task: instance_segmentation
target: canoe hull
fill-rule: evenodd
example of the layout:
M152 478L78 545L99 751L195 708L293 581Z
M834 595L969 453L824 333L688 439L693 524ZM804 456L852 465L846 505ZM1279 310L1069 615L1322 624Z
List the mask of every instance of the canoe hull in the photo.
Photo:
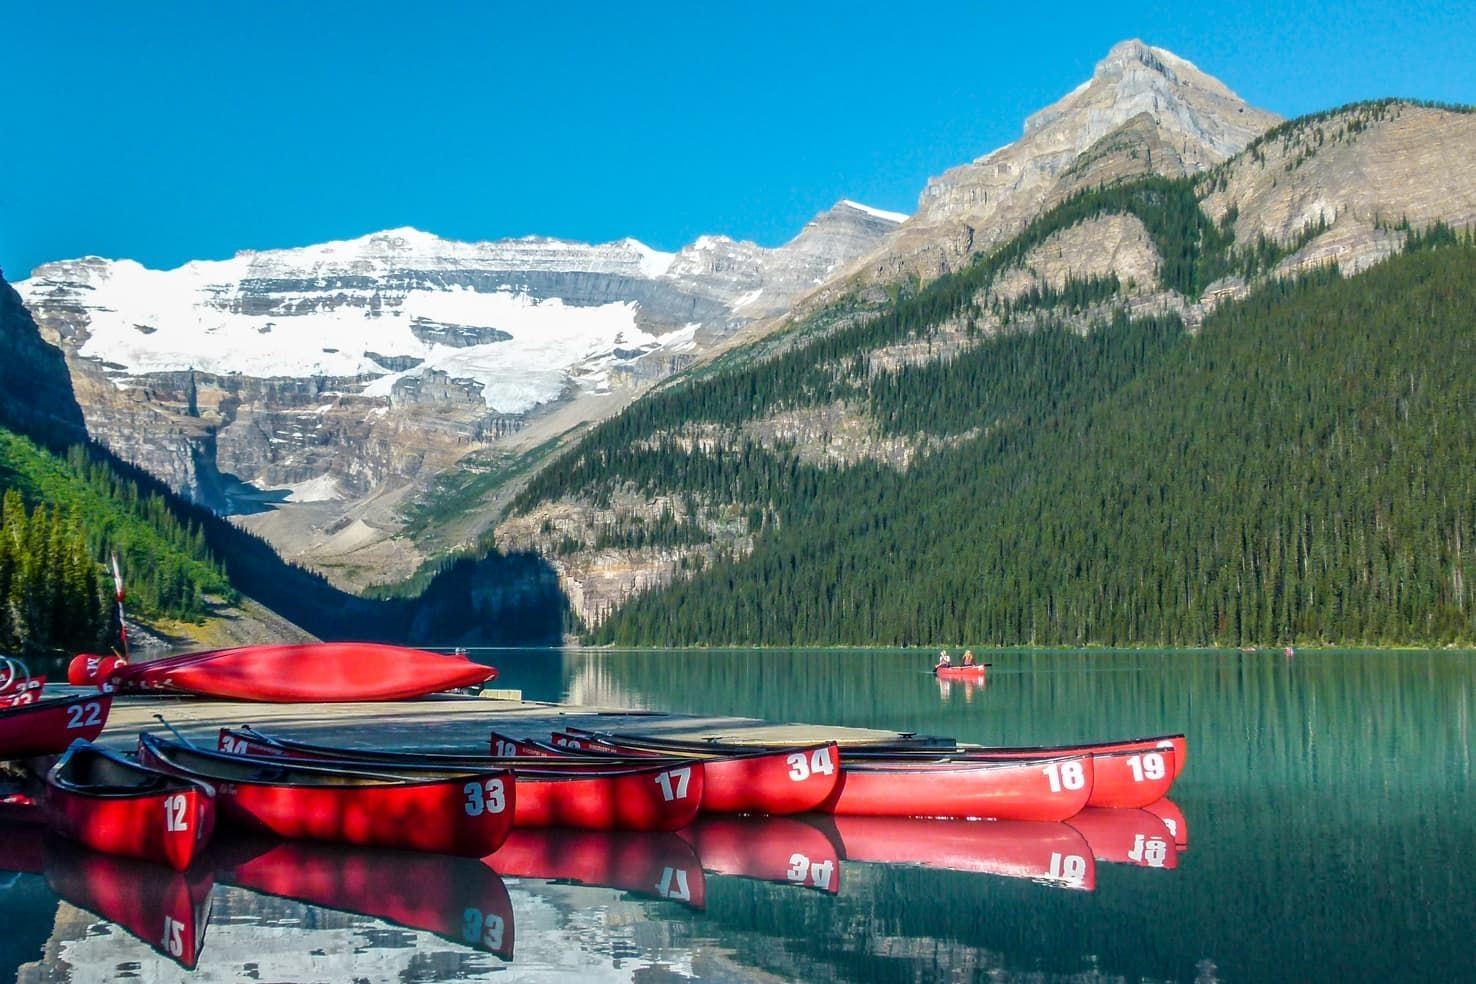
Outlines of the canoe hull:
M836 844L826 832L801 818L758 816L703 816L679 834L694 847L704 870L718 874L813 889L832 894L838 893L840 884L840 857Z
M101 685L120 691L168 691L239 700L287 703L393 701L484 683L496 676L496 670L464 659L407 647L368 643L318 643L243 647L192 654L158 661L114 667Z
M1177 867L1177 853L1172 834L1161 818L1143 809L1106 809L1089 807L1067 822L1084 836L1092 848L1094 857L1097 861L1151 868L1170 869Z
M201 783L143 768L83 742L76 742L47 773L42 812L53 832L96 851L161 864L181 871L188 868L209 841L215 825L214 790ZM99 759L108 771L135 778L136 785L110 785L94 780Z
M967 762L846 762L835 794L825 803L825 810L839 816L933 817L1007 820L1062 821L1085 808L1093 783L1091 755L1052 759Z
M614 888L648 897L677 902L701 911L705 905L705 876L697 855L688 843L674 833L598 832L551 828L514 830L498 853L484 860L502 875L510 877L547 879Z
M78 738L91 741L97 738L105 726L111 706L112 696L105 694L84 694L79 696L41 700L18 706L0 709L0 760L13 760L61 754Z
M1026 879L1069 889L1091 891L1095 889L1095 866L1091 847L1079 832L1063 822L973 821L943 819L836 816L834 822L846 861L916 866L932 869L989 874L1002 877Z

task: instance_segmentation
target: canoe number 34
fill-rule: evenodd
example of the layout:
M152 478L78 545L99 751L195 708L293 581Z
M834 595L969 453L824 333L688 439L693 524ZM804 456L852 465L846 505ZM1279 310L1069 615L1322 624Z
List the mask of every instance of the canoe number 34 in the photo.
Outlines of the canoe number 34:
M488 813L502 813L506 807L505 788L503 779L492 778L481 782L470 782L464 785L463 792L466 796L465 811L468 816L476 817Z
M789 777L792 781L801 782L809 778L812 774L831 775L835 771L829 745L813 750L807 758L805 752L796 752L789 755L786 760L790 767Z

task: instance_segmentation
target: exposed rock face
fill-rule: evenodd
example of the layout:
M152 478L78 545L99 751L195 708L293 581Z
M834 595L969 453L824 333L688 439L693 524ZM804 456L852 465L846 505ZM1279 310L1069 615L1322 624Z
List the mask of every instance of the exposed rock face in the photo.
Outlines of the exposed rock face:
M85 440L86 434L83 417L74 395L62 351L44 342L31 316L13 287L0 276L0 424L48 443L62 445Z
M90 258L46 264L18 289L44 335L65 353L89 434L191 498L223 513L254 513L271 504L315 502L314 528L340 530L364 503L432 479L467 454L513 440L526 424L588 402L576 419L597 419L763 314L785 309L794 297L872 248L904 218L841 202L778 250L708 236L674 256L629 240L596 246L539 238L487 243L454 243L408 228L298 249L242 254L223 262L196 261L172 271L150 271L133 262ZM289 556L309 561L287 530L265 523L261 529ZM381 539L394 532L395 516L382 510L371 523ZM613 388L627 390L627 398L609 399Z
M1018 232L1038 213L1083 186L1144 172L1177 176L1206 169L1230 157L1280 119L1246 104L1224 85L1174 54L1133 40L1116 45L1096 68L1091 79L1057 102L1027 118L1021 139L930 181L920 197L917 211L882 246L853 269L865 278L887 281L909 272L929 279L955 268L971 254L997 244Z

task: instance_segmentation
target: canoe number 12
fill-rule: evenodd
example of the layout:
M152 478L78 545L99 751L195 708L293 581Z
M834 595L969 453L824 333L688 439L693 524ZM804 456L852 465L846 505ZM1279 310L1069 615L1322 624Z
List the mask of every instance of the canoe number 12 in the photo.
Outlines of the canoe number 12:
M504 780L494 778L480 782L471 782L464 785L463 792L467 798L464 808L467 815L474 817L489 813L502 813L506 805Z
M165 798L163 802L165 813L165 822L166 832L179 832L188 830L188 803L185 794L175 794Z

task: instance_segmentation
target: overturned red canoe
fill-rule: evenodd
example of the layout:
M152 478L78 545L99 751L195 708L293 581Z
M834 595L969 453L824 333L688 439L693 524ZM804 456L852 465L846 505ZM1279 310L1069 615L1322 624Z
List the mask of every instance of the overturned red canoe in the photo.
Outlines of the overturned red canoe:
M1044 759L932 761L881 760L844 763L836 793L821 808L840 816L934 817L1008 820L1061 821L1085 808L1093 783L1093 757L1086 755Z
M817 810L831 798L840 780L840 754L835 742L799 744L781 749L751 749L738 751L676 750L633 739L606 736L596 739L555 732L551 746L572 751L594 751L689 759L702 762L706 776L701 808L703 813L785 815ZM493 735L494 747L499 736Z
M699 761L638 758L617 761L596 758L571 760L553 758L507 759L456 753L354 749L287 740L250 729L222 729L218 741L220 748L243 755L288 757L294 760L349 769L381 770L510 769L517 778L518 793L513 822L516 827L571 827L593 830L671 831L685 827L698 814L705 786L705 766Z
M513 775L505 770L444 770L438 774L399 772L388 766L368 770L245 757L194 748L143 733L139 739L139 761L146 766L196 779L215 788L218 814L221 822L287 837L481 857L496 851L511 827L516 798Z
M81 739L73 743L46 774L42 810L52 831L97 851L166 865L177 870L186 870L210 839L216 818L213 788L188 778L149 769Z
M252 646L189 654L149 662L114 666L98 685L120 691L166 691L241 700L281 702L352 702L401 700L484 683L496 677L496 669L472 662L463 656L450 656L414 648L373 643L340 642L326 643Z
M513 959L515 914L506 888L498 874L479 859L304 841L281 842L248 838L211 852L216 860L216 875L221 881L273 896L293 899L310 905L363 915L408 928L428 932L449 941L485 951L505 959Z
M1091 846L1095 860L1104 862L1169 869L1177 866L1177 855L1172 834L1161 818L1143 809L1114 809L1088 808L1066 822L1081 833Z
M62 753L77 737L90 741L96 739L106 724L112 701L111 694L84 694L70 697L46 698L19 706L0 708L0 760L15 760Z
M46 878L51 889L69 903L121 927L160 954L189 970L195 969L201 954L211 910L211 892L214 882L210 869L197 865L184 872L134 859L92 852L54 840L47 847Z
M824 830L801 817L775 816L702 816L678 835L694 846L704 870L713 873L815 889L832 894L838 893L840 882L839 852L835 840Z
M918 866L943 870L984 873L1003 877L1027 879L1070 889L1092 891L1095 887L1095 868L1091 847L1079 832L1062 822L972 821L943 819L835 816L834 822L846 861Z
M687 842L671 832L589 831L551 828L514 830L497 853L484 860L503 876L564 881L583 885L609 887L649 897L678 902L698 910L705 906L705 877L698 856Z

